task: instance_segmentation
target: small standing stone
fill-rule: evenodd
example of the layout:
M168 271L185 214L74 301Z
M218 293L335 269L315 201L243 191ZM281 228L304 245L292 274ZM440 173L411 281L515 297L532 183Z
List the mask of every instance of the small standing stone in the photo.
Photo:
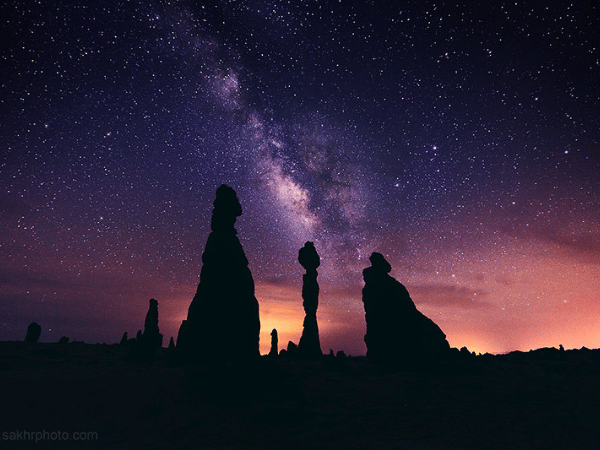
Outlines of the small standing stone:
M25 339L26 344L27 343L37 343L40 337L41 333L41 326L35 322L33 322L28 326L27 333Z

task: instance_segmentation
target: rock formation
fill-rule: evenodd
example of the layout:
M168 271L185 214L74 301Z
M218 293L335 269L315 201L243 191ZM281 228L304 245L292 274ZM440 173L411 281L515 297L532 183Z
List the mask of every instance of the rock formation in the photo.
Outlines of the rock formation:
M300 357L312 359L322 357L322 352L320 346L317 318L316 316L318 305L319 286L317 280L318 273L316 269L320 266L320 259L312 242L306 242L303 248L299 249L298 261L306 271L303 277L302 295L305 314L302 335L298 345L298 353Z
M271 333L271 348L269 353L268 356L273 357L279 356L278 355L278 334L276 329L273 329Z
M211 221L211 232L208 238L202 258L203 263L197 292L189 307L187 320L183 322L178 334L177 347L182 353L196 358L214 360L224 359L243 360L259 357L259 334L260 330L259 307L254 291L254 282L248 266L248 262L234 227L237 217L242 214L242 209L234 190L230 186L222 185L217 189Z
M290 358L296 358L298 355L298 346L292 341L288 341L287 347L285 355Z
M41 334L41 326L35 322L32 322L28 327L25 339L26 344L27 343L37 343Z
M126 345L128 341L128 332L124 332L120 341L120 345Z
M187 345L189 348L189 335L188 331L187 320L183 320L179 328L176 343L176 348L180 349L180 350L184 351Z
M168 349L174 349L175 347L175 345L173 337L171 335L168 347Z
M142 338L143 345L144 345L152 349L160 348L162 346L163 336L159 331L158 322L159 322L158 315L158 303L156 299L149 299L149 309L145 319L144 330Z
M441 357L448 355L450 348L441 329L432 321L417 310L406 288L399 282L390 276L391 266L380 253L373 253L370 258L372 266L364 269L363 274L365 285L362 292L366 318L367 330L364 340L367 346L367 355L370 360L375 363L405 366L421 362L432 362Z

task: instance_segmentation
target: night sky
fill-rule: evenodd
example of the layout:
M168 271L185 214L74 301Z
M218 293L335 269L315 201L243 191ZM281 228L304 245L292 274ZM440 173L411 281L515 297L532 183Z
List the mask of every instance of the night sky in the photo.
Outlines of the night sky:
M373 250L383 253L393 266L391 274L407 287L418 308L442 328L452 346L493 353L562 345L566 348L600 348L600 9L595 1L505 2L416 2L326 1L74 2L60 1L5 1L0 8L0 144L0 340L24 340L27 325L34 320L42 326L41 341L56 342L62 335L87 342L118 342L126 330L131 337L142 327L150 298L158 299L161 333L174 337L196 291L216 188L224 182L236 190L244 211L236 226L253 274L261 313L261 351L268 352L271 328L278 328L280 343L298 342L302 330L301 268L296 256L306 240L314 241L321 258L319 322L322 349L364 355L364 311L361 299L362 273Z

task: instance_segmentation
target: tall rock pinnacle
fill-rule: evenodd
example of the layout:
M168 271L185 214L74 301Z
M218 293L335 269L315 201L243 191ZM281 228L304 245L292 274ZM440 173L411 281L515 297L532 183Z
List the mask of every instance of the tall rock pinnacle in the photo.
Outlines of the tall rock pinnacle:
M183 321L178 335L177 346L183 353L195 358L213 360L246 360L259 356L259 338L260 326L258 302L254 294L255 290L253 278L248 266L248 262L234 227L237 217L242 216L242 209L235 191L227 185L221 185L216 192L211 222L211 230L202 257L203 265L196 294L189 307L187 320Z

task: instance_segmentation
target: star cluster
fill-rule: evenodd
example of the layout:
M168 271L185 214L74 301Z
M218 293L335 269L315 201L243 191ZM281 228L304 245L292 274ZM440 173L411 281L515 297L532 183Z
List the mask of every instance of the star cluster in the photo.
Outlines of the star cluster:
M161 332L175 336L195 291L216 187L225 182L237 190L244 212L236 225L255 279L261 311L261 350L268 351L268 332L278 327L281 342L298 341L302 326L301 273L296 254L306 240L314 241L321 258L319 323L323 348L363 354L364 314L361 301L362 272L372 251L382 252L393 266L392 275L405 284L418 307L442 327L452 345L490 353L547 346L600 347L600 64L598 6L588 2L500 2L478 5L431 1L382 5L376 2L310 1L104 2L90 5L64 0L53 2L8 2L1 4L0 169L0 284L0 339L22 340L28 323L35 320L43 326L42 340L55 341L63 334L88 342L117 342L124 330L132 334L142 326L148 298L158 298Z

